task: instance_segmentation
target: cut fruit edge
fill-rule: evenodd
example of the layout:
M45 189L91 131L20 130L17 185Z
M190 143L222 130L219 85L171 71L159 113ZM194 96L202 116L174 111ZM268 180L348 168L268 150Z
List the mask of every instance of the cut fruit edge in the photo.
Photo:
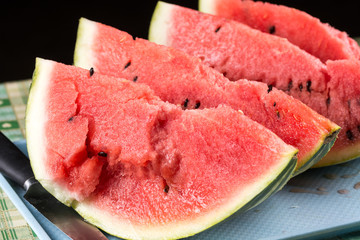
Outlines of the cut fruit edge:
M108 232L116 236L126 238L151 238L155 239L164 238L173 238L184 237L193 235L210 227L223 220L236 212L242 212L255 206L283 187L286 182L290 179L297 164L297 149L291 148L280 156L278 163L270 167L267 172L263 174L262 178L245 188L235 191L234 195L226 201L223 205L192 219L163 225L141 226L137 225L129 220L123 219L116 221L116 217L112 216L107 212L102 209L97 209L89 199L82 202L79 202L68 196L74 195L65 188L56 183L46 171L45 162L47 161L45 153L46 145L46 138L43 125L46 123L46 106L47 90L51 80L51 73L55 63L49 60L37 59L36 66L33 77L33 82L29 96L26 119L27 131L27 145L32 168L36 178L43 186L49 192L66 205L72 207L91 223Z
M302 162L298 164L296 171L294 172L294 176L300 174L308 169L312 167L324 158L333 146L341 128L336 124L329 120L329 130L325 133L323 135L316 146L310 151L304 157ZM166 47L168 41L166 32L171 28L171 10L173 5L165 2L159 1L156 6L152 17L149 29L149 35L148 37L150 41L155 43L165 45ZM91 64L90 62L83 65L85 66ZM83 48L88 47L84 43ZM82 43L86 40L82 37L83 38ZM81 49L82 52L86 50Z
M233 213L240 214L256 206L281 189L290 180L297 163L296 154L294 152L282 157L288 160L286 166L282 166L280 172L270 175L276 175L276 177L271 179L269 176L265 177L262 181L249 188L250 189L256 188L258 191L246 200L239 203L239 196L236 195L225 204L219 208L213 210L213 211L205 213L199 217L174 223L164 225L140 226L130 222L131 221L124 221L114 222L113 218L107 213L95 207L89 202L79 202L73 206L76 211L88 221L106 232L111 232L116 236L123 238L146 239L174 239L186 237L194 235L213 226L229 217L234 217ZM104 223L110 221L114 223L112 226ZM126 235L123 234L130 231L128 230L131 229L131 233ZM273 170L277 171L278 167ZM105 221L104 219L109 219Z
M88 69L93 66L96 66L96 54L92 50L92 45L94 37L97 31L97 23L87 19L81 17L79 24L78 32L74 56L74 61L75 65L84 68ZM331 130L327 131L319 141L316 147L314 147L313 151L309 152L302 162L298 164L297 168L293 176L300 174L310 168L326 155L333 145L340 128L336 124L332 124ZM157 34L154 33L155 29L165 29L163 28L153 27L149 33L158 37L165 35L159 31ZM90 56L88 57L82 57L84 56Z

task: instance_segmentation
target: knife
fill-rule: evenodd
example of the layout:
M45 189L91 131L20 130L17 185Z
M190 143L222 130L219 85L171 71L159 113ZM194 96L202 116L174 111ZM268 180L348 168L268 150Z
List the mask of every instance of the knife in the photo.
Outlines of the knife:
M43 215L67 235L74 240L107 240L104 234L96 227L84 221L84 219L73 209L65 205L60 202L43 188L39 182L35 178L28 158L0 131L0 172L17 184L23 187L25 191L24 198L32 205Z

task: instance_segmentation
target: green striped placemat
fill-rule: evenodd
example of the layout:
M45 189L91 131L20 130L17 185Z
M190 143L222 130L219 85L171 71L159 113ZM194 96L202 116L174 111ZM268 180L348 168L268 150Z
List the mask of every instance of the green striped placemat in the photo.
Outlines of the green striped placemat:
M25 133L25 112L31 80L13 82L5 83L0 84L0 129L10 140L14 141L24 139ZM0 230L1 234L0 239L9 240L15 239L28 240L32 240L39 239L27 223L23 217L10 200L4 191L0 187Z

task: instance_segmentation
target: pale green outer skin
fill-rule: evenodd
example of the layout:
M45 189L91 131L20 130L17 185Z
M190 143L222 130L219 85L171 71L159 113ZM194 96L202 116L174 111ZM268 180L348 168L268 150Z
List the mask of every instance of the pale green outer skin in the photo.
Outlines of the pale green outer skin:
M168 29L171 29L171 15L172 9L174 5L159 1L155 9L150 26L149 31L149 40L158 44L168 45L167 34ZM310 152L308 152L307 157L302 160L302 165L298 165L294 173L294 177L312 167L322 159L329 151L333 145L340 130L340 127L334 124L333 128L331 132L323 135L314 149ZM205 12L209 12L213 11L211 3L213 3L213 0L200 0L199 5L201 9L205 9Z
M37 180L52 194L60 201L67 205L72 207L82 215L86 220L107 232L115 236L128 239L174 239L193 235L210 227L228 217L237 211L241 212L255 206L280 189L291 177L297 162L296 156L297 150L289 146L288 151L283 153L278 164L273 166L269 166L268 172L264 173L263 177L251 185L244 189L234 189L234 195L228 199L226 203L201 215L194 216L194 218L162 225L157 224L144 226L138 225L127 220L125 216L115 216L103 209L98 208L88 201L79 202L75 200L76 194L69 192L63 187L55 183L45 168L45 164L48 160L45 152L46 146L46 139L44 131L44 126L46 119L47 88L51 78L51 72L54 62L41 59L37 59L33 80L28 102L26 118L27 139L30 161Z
M334 144L338 135L340 131L340 127L335 128L335 126L332 131L332 132L327 135L322 139L319 141L318 146L312 153L307 161L304 161L304 164L297 169L294 173L294 177L295 176L305 171L314 166L324 159L324 155L326 157L328 153Z

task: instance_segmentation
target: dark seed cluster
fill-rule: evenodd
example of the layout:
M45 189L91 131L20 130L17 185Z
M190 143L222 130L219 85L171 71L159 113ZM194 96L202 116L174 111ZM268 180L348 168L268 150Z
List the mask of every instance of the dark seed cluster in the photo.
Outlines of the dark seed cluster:
M131 64L131 61L128 61L126 65L125 64L124 69L128 68Z
M353 140L354 137L352 131L351 130L347 130L346 133L346 135L349 140Z
M290 91L292 89L293 85L293 81L291 79L290 82L288 84L288 89L286 90Z
M169 186L166 184L164 188L164 192L167 193L169 192Z
M186 98L182 105L183 110L184 109L188 108L189 104L189 100L190 99ZM194 109L198 109L199 108L201 104L200 101L196 101L195 104Z
M311 92L311 85L312 83L309 79L306 84L306 88L308 92Z
M326 100L326 104L329 105L330 105L331 99L329 95L328 98Z
M197 101L194 108L197 109L200 107L200 101Z
M105 157L107 157L107 153L106 153L102 151L101 150L98 154L98 156Z
M186 98L183 104L183 107L186 108L187 108L189 100Z
M90 77L93 76L94 72L94 68L92 66L89 71L90 75Z
M303 85L304 84L300 83L299 88L300 91L302 91L303 87Z
M269 27L269 32L270 34L274 34L276 30L275 26L273 25Z

